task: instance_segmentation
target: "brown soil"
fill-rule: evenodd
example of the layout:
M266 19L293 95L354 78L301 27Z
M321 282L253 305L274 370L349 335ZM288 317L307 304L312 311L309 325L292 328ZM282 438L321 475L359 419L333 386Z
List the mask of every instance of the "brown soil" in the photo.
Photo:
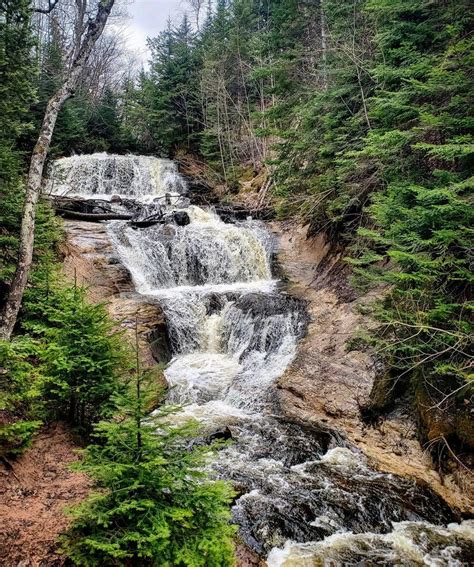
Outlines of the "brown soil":
M0 564L5 567L12 566L23 567L58 566L64 564L64 559L57 552L57 536L68 527L70 521L63 510L85 498L90 490L90 480L84 475L70 470L69 465L78 459L76 452L77 446L67 428L61 424L56 424L44 430L36 437L31 447L18 459L9 466L0 463Z

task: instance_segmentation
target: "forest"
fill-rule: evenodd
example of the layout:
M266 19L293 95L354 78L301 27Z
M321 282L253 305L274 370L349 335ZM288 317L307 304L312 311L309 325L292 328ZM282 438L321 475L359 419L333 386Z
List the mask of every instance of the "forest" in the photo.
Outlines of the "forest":
M473 11L469 0L215 0L188 0L182 19L169 19L167 28L148 40L148 64L135 60L123 40L123 27L135 5L112 0L0 0L0 460L9 476L34 447L37 438L61 423L82 453L72 466L97 489L73 505L44 565L100 565L213 566L306 565L291 556L286 564L273 550L288 542L318 541L314 557L333 559L341 566L368 556L335 556L319 547L332 532L288 532L282 512L265 529L282 535L261 545L255 517L251 528L239 502L251 493L241 475L212 474L210 464L236 442L229 426L209 435L197 422L178 419L183 403L166 394L167 360L149 367L141 361L138 322L133 335L119 330L104 301L91 302L88 287L63 273L69 233L46 190L48 173L56 159L100 153L172 160L201 200L231 210L243 210L280 226L305 227L307 243L324 238L326 259L337 268L327 277L345 279L339 304L370 298L356 307L365 323L351 330L343 348L367 355L376 371L358 418L365 429L383 427L384 420L405 412L413 416L416 441L438 475L457 475L460 492L468 494L474 447L472 350L473 92ZM7 555L0 555L5 565L19 565L7 529L0 529ZM386 530L368 523L339 530L389 537ZM463 563L442 562L438 565L468 564L474 543L458 543ZM222 317L245 300L228 295ZM380 565L410 564L377 557ZM298 321L297 340L307 332ZM465 510L454 521L469 517ZM0 502L1 515L9 506Z

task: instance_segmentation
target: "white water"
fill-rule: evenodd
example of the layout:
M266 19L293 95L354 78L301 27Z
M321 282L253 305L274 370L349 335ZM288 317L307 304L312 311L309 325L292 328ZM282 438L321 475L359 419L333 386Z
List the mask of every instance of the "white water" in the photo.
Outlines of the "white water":
M47 187L47 192L58 195L75 196L109 200L113 195L132 198L145 202L158 198L163 197L167 194L178 195L186 192L186 185L184 181L179 175L176 166L172 161L148 156L130 156L112 155L104 153L98 153L90 155L78 155L59 159L54 162L50 176L50 182Z
M113 240L124 262L132 274L139 293L158 293L165 288L172 288L197 285L240 284L247 282L265 281L270 279L269 257L271 252L268 234L262 228L260 224L249 221L238 226L224 223L211 211L206 211L191 205L187 210L191 221L189 225L181 227L170 225L156 225L143 230L135 230L119 222L113 223L110 228Z
M457 565L456 545L460 545L454 531L464 529L451 527L445 543L435 544L440 535L420 521L427 518L442 523L450 514L432 494L410 481L373 471L360 453L349 447L337 433L281 420L274 385L295 356L298 340L305 334L306 320L304 304L279 292L271 273L272 240L262 224L252 220L226 225L212 211L189 205L185 210L191 222L185 227L170 223L133 230L127 222L108 222L108 230L121 261L130 270L137 290L148 301L158 301L165 312L173 357L164 373L170 386L169 402L185 405L178 419L194 418L200 421L206 434L232 435L233 444L219 453L215 465L217 475L232 480L243 494L232 509L245 543L262 555L268 554L271 567L360 564L358 557L372 565ZM59 159L53 169L52 191L94 198L116 195L146 204L167 193L182 194L186 187L172 162L149 157L96 155ZM395 540L411 538L419 556L425 549L412 533L418 528L428 533L427 562L401 562ZM381 536L377 531L391 532Z
M317 542L297 543L288 541L282 549L274 548L267 559L268 567L305 567L363 565L391 565L412 567L419 566L442 567L461 567L471 565L474 558L471 554L474 549L474 521L468 520L458 524L450 524L445 528L425 522L394 522L392 531L386 534L364 533L366 534L338 533Z

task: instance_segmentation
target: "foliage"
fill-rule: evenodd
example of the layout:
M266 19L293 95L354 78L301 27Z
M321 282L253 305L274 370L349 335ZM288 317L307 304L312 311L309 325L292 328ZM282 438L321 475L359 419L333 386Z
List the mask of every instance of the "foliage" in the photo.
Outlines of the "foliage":
M13 269L16 255L17 237L21 207L21 193L22 155L16 144L19 137L27 131L31 126L27 112L35 94L33 81L35 70L31 54L34 43L30 27L30 2L26 0L8 0L2 3L2 16L0 20L0 198L1 202L0 213L0 302Z
M31 53L34 43L33 37L30 26L30 0L7 0L2 3L2 17L0 21L0 178L2 185L12 183L12 177L16 179L20 162L20 157L15 148L15 143L19 136L30 128L27 114L29 106L35 95L34 86L32 82L35 71Z
M147 384L149 378L138 372L132 390L119 398L119 417L112 421L101 421L95 428L94 443L85 450L83 459L76 467L93 478L99 491L72 512L74 519L72 526L63 538L63 550L76 565L122 565L133 564L163 566L215 567L233 565L233 548L232 537L235 530L229 523L230 515L228 507L233 494L228 485L221 481L211 481L204 468L210 457L211 447L192 445L197 432L192 423L181 426L173 425L171 417L176 409L161 407L151 417L147 416L148 398L155 393Z
M45 420L61 419L71 424L79 434L88 435L94 423L113 414L116 408L114 396L122 389L133 359L122 334L114 330L113 323L108 317L104 305L88 303L85 297L86 289L73 285L65 286L50 264L37 266L33 284L27 291L21 331L13 340L0 342L0 390L1 394L0 417L0 453L13 455L22 452L35 432Z
M472 57L472 40L468 39L468 18L460 3L448 3L443 10L416 1L390 3L371 1L367 6L379 24L374 40L384 56L375 61L374 73L381 85L369 106L375 129L365 138L363 147L353 155L359 160L368 155L378 156L380 176L384 181L384 188L376 193L366 211L371 226L359 229L352 262L360 281L389 284L390 292L378 308L378 315L384 324L380 331L378 347L385 353L397 378L414 376L443 409L453 409L469 397L472 386L469 351L472 332L472 205L472 147L469 133L471 125L469 100L472 95L469 76Z
M150 72L142 78L142 87L147 101L146 128L152 138L154 147L168 154L180 146L190 146L199 118L199 106L196 94L198 86L195 80L195 70L197 63L197 54L194 48L195 35L186 15L179 26L174 28L169 24L167 29L159 34L157 38L149 40L149 46L151 50Z
M104 304L92 304L85 299L86 289L74 285L66 286L52 278L52 283L47 280L30 291L26 299L26 315L22 326L40 340L43 346L40 356L42 367L41 391L49 415L65 420L86 434L95 422L114 413L115 405L112 396L121 388L121 379L130 367L131 356L121 333L114 330L113 322L109 319Z
M27 447L33 436L41 424L42 407L38 385L38 375L40 371L36 363L39 346L36 341L29 337L18 337L11 341L0 341L0 457L20 454Z

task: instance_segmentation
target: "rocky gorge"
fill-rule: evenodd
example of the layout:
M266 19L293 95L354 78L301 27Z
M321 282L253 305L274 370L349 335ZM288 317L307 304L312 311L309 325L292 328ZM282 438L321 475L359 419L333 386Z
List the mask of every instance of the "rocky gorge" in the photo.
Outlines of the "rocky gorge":
M67 243L64 248L64 272L86 286L92 301L107 301L109 312L132 338L136 327L142 359L146 365L168 364L164 374L172 402L184 405L183 413L200 421L208 434L230 438L234 442L221 452L214 466L217 476L231 480L240 492L232 510L244 547L272 566L320 565L321 558L330 558L335 565L362 562L383 565L462 565L473 553L472 524L462 519L472 512L466 480L457 473L439 476L415 434L414 418L408 409L395 411L381 422L369 425L360 410L369 405L378 370L369 353L347 346L361 324L372 324L361 308L371 296L356 297L348 287L338 252L325 243L324 234L308 239L305 228L276 221L266 223L227 214L225 221L209 207L200 207L187 200L185 183L169 160L99 154L61 160L60 168L66 176L52 191L67 191L87 201L106 198L121 211L123 197L134 199L142 216L155 206L152 199L167 197L167 209L187 212L190 222L183 227L172 217L169 222L134 228L124 219L99 223L80 220L66 220ZM255 560L243 552L242 565Z

